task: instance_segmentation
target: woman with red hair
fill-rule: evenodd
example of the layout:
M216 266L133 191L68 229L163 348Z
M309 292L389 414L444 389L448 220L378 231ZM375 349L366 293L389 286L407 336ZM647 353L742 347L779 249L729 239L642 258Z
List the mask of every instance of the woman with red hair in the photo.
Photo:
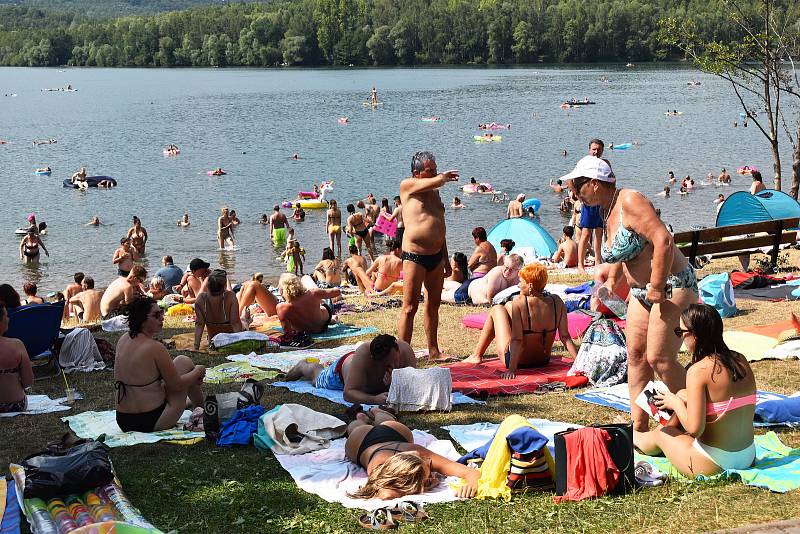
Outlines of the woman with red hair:
M543 264L533 263L522 268L519 273L521 293L508 303L493 306L484 324L478 344L473 354L463 361L480 363L490 343L494 338L498 357L503 358L507 371L501 376L505 379L514 379L517 369L545 366L548 362L557 331L562 342L573 359L577 356L577 349L569 334L566 308L560 297L550 294L544 290L548 279L547 271Z

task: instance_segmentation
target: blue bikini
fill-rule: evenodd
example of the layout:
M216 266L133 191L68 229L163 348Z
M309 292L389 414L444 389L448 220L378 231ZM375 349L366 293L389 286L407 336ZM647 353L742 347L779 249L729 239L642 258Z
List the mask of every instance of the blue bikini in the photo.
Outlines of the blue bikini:
M601 248L601 259L607 263L618 263L632 261L645 249L649 242L643 236L632 230L625 227L622 219L623 217L622 206L620 206L620 223L612 241L612 245L609 249L604 241ZM686 268L667 277L666 283L669 292L670 288L691 289L695 294L699 294L695 272L691 264L687 264ZM631 295L642 303L648 310L652 305L646 298L647 288L631 287Z

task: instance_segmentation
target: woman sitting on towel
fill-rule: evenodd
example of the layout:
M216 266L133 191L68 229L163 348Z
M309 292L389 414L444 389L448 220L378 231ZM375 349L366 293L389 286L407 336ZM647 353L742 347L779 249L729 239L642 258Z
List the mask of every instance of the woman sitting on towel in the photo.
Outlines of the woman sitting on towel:
M24 344L18 339L4 337L9 325L9 319L8 312L5 306L0 305L0 413L19 412L25 411L27 407L27 398L24 389L33 385L33 373L31 363Z
M448 459L414 443L411 430L387 412L373 407L368 414L359 413L356 419L348 425L345 449L347 458L361 466L367 471L369 481L362 487L349 495L354 498L367 499L376 498L384 500L422 493L440 484L436 473L464 478L465 483L456 490L457 497L470 498L476 494L480 471Z
M208 292L201 292L194 305L196 317L196 323L194 337L194 351L199 350L204 329L208 330L208 339L210 342L217 333L225 333L242 332L244 328L239 313L239 304L235 295L231 290L227 289L227 272L220 269L214 269L208 277Z
M465 254L460 252L455 252L450 259L451 271L451 275L444 280L442 295L442 301L453 303L455 302L454 294L469 277L468 260Z
M657 407L674 413L667 426L646 432L634 432L634 443L642 452L652 455L663 453L682 474L691 478L701 475L713 475L728 469L745 469L751 466L755 458L753 422L756 399L756 384L752 370L744 356L729 349L723 339L723 323L719 314L712 306L705 304L692 304L680 315L680 323L673 334L681 339L692 356L686 375L686 388L674 394L670 392L657 393L653 398Z
M473 354L463 361L474 363L480 363L485 352L492 340L495 340L497 355L502 358L508 370L502 374L502 379L514 379L517 369L547 366L557 331L562 342L572 358L577 358L577 349L569 333L566 307L560 297L547 293L544 289L548 279L547 268L539 263L533 263L526 266L519 271L521 293L508 303L493 306L484 324L478 344Z
M117 343L114 372L116 396L116 422L123 431L151 432L173 428L187 406L187 397L195 407L203 405L202 381L205 375L205 366L195 365L191 359L182 355L171 359L166 347L153 337L162 331L164 313L152 298L142 297L130 302L125 313L128 319L129 333L123 335Z

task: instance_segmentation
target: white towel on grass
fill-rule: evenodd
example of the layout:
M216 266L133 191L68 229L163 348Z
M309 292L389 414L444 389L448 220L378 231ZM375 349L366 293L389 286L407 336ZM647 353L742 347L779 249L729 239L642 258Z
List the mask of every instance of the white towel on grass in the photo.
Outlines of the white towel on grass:
M299 455L289 455L275 454L278 461L290 474L299 488L309 493L315 494L328 502L337 502L348 508L371 510L386 506L393 506L401 501L410 500L415 502L432 503L452 502L458 499L449 485L458 481L457 477L449 477L434 488L419 495L411 495L391 500L372 499L368 500L354 499L347 496L347 492L352 492L363 486L367 479L366 471L360 466L345 458L345 437L331 442L330 448ZM414 442L454 461L458 459L460 455L449 440L439 440L425 431L413 430Z
M259 428L263 428L271 441L262 443L268 447L276 454L298 455L330 447L330 439L343 437L346 430L346 423L335 417L311 409L301 405L288 403L281 405L261 416L258 423ZM262 439L260 433L255 440ZM300 438L299 442L294 440Z
M100 354L97 344L91 332L85 328L76 328L67 334L59 351L59 364L65 373L80 372L87 372L105 369L105 365Z
M270 337L265 334L252 331L242 331L244 332L224 333L217 334L212 338L211 343L214 347L219 348L238 342L246 340L263 341L269 341Z
M387 400L387 404L398 411L404 412L427 411L450 411L452 407L451 395L452 391L452 377L449 369L440 367L421 369L407 367L393 370Z
M19 415L35 415L54 412L71 410L71 406L63 405L57 400L52 399L45 395L27 395L27 408L25 412L12 412L0 413L0 417L13 417Z

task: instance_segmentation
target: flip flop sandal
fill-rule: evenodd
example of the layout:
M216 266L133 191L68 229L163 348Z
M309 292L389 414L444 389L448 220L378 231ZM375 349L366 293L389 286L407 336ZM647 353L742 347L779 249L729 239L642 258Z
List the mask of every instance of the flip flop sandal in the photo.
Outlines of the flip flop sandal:
M401 522L411 523L424 521L429 517L421 503L417 503L410 501L401 501L394 507L389 510L395 522Z
M389 509L390 508L380 508L371 512L371 513L362 515L359 519L359 523L361 527L370 530L384 530L395 529L399 526L395 522Z

